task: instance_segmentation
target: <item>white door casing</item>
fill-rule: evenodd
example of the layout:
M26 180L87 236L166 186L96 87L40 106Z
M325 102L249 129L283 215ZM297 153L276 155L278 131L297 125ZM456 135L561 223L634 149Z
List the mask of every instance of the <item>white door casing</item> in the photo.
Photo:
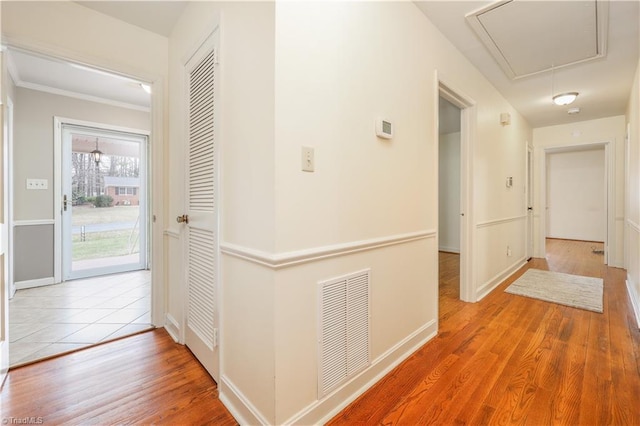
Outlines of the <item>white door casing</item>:
M540 225L538 229L536 237L540 250L540 257L546 256L546 238L548 234L549 222L549 211L551 207L548 198L549 194L548 187L549 183L548 170L548 155L560 152L569 152L598 147L603 147L605 152L604 166L605 170L604 177L604 187L605 191L604 198L605 223L604 244L604 264L609 265L610 259L615 259L616 236L615 227L615 143L606 141L571 145L560 145L543 147L540 152L539 159L541 164L537 165L539 188L539 204L543 207L545 214L540 214Z
M7 109L5 104L6 98L4 91L4 77L5 73L4 54L0 49L0 83L2 86L0 90L2 94L0 98L0 153L2 153L2 173L0 176L2 183L1 187L3 195L0 199L0 212L2 212L2 223L0 223L0 335L0 389L7 375L9 364L9 317L8 313L9 307L8 301L9 291L9 283L6 272L7 272L5 258L7 255L7 213L5 207L6 194L8 193L8 159L6 147L7 143L8 129L5 116Z
M527 180L526 187L526 204L525 208L527 209L527 237L526 258L529 259L534 256L534 227L533 204L533 149L527 144L526 163L526 176Z
M219 239L218 226L218 137L217 112L215 106L218 91L217 76L217 64L218 30L216 29L197 50L185 65L188 111L185 153L186 165L186 215L178 217L178 221L184 223L184 257L186 300L185 343L215 380L219 379L218 316Z

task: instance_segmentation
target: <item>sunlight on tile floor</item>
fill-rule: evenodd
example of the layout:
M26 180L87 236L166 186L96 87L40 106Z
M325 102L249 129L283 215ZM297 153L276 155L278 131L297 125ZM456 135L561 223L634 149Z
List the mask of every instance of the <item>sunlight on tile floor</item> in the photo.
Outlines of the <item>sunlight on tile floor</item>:
M71 281L64 283L29 289L19 290L9 302L9 340L10 366L16 366L38 359L80 348L151 328L150 308L151 276L149 270Z

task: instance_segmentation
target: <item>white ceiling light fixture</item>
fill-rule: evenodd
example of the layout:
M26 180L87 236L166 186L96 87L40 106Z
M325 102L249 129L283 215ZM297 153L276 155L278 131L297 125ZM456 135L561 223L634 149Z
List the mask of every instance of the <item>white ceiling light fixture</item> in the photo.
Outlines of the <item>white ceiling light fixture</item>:
M561 106L569 105L575 101L579 93L577 92L568 92L564 93L553 96L553 100L554 104Z

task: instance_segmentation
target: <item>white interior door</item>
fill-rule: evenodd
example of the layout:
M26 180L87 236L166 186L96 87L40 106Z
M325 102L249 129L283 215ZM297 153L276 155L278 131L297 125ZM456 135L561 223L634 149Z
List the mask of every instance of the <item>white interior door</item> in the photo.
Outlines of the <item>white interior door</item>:
M187 174L186 215L178 217L178 221L185 224L185 262L187 297L185 343L216 381L219 375L217 292L218 273L217 160L217 130L214 105L217 90L216 73L217 30L186 64L186 70L188 93L188 127L186 165Z

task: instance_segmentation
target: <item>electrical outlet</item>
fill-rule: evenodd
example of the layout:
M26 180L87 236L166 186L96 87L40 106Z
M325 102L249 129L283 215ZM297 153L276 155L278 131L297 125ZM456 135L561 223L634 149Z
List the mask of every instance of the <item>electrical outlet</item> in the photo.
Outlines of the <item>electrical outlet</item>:
M506 253L508 257L511 257L512 256L512 252L510 246L507 246L507 253Z

